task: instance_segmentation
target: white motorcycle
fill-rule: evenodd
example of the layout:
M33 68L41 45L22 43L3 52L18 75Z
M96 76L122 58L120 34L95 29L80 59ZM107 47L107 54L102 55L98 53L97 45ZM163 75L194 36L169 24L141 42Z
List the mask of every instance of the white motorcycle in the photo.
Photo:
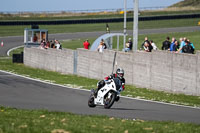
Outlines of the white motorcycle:
M119 85L117 84L121 84L121 81L119 79L115 78L116 79L112 79L108 81L106 81L104 87L103 87L100 89L99 90L96 97L95 96L95 90L93 89L91 90L91 94L88 101L88 106L91 107L96 107L96 105L101 105L105 107L103 108L110 109L114 102L119 100L119 95L118 97L119 91Z

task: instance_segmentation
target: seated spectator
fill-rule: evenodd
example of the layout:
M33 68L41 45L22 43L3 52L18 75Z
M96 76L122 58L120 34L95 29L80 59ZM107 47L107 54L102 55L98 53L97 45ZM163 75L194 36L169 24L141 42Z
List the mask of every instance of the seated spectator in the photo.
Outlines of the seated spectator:
M132 42L131 38L129 38L127 43L126 44L126 48L123 50L126 52L128 52L132 50L133 43Z
M148 37L145 37L144 41L141 46L140 50L142 50L144 47L145 42L147 42L150 46L150 43L148 39Z
M169 40L171 39L168 37L166 37L166 39L162 44L162 50L170 50L170 44L171 44Z
M154 47L150 46L152 45L147 42L145 42L143 47L146 52L151 52L153 48Z
M192 46L190 45L188 41L185 41L185 45L183 46L182 51L184 53L194 54L194 50Z
M150 43L153 48L153 50L157 50L158 49L156 45L153 41L154 40L150 40Z
M83 42L84 49L89 49L90 44L88 39L85 39L87 40Z
M179 41L175 41L175 43L173 49L174 51L178 51L178 50L180 46Z
M174 38L176 37L172 37L172 41L170 45L170 51L175 51L174 47L176 39Z

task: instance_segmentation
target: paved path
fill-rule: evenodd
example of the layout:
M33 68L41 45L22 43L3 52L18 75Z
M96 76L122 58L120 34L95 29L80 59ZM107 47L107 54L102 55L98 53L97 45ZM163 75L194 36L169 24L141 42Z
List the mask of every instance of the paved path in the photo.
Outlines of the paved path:
M54 34L50 34L49 36L49 40L56 38L56 39L61 40L73 39L82 38L97 37L103 34L105 34L105 32L79 32L77 33L72 33ZM7 51L12 48L15 47L25 44L23 42L24 37L22 36L15 36L13 37L0 37L0 41L3 41L4 43L4 47L0 47L0 56L5 56L7 55ZM139 30L139 34L152 34L163 33L180 32L185 32L200 31L200 26L196 26L194 27L186 27L172 28L154 29L147 29ZM129 30L126 32L130 35L132 35L132 31L130 30ZM120 32L122 33L124 31L113 31L116 32Z
M119 102L114 103L113 107L110 109L105 109L101 106L97 106L96 108L88 108L87 101L90 93L88 91L73 89L68 88L55 85L52 85L36 81L13 75L0 71L0 106L6 106L19 108L24 109L45 109L55 111L59 111L70 112L78 114L101 115L106 115L112 117L124 118L133 119L152 120L167 121L186 122L190 122L200 124L200 109L191 108L164 104L131 99L121 98Z

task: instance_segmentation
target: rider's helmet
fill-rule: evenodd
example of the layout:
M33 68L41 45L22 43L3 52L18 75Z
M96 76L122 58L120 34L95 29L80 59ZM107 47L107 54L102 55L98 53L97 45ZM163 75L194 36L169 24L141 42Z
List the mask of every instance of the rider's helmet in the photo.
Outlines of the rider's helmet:
M124 74L124 70L122 68L118 68L116 71L117 77L121 79L123 78Z

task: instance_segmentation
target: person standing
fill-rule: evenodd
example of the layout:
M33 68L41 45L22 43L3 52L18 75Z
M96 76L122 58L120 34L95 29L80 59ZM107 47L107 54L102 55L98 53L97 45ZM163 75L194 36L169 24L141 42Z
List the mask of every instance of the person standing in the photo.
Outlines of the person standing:
M169 40L171 39L168 37L165 38L167 39L163 42L162 46L162 50L170 50L170 44L171 44Z
M170 51L175 51L174 47L176 39L174 38L176 37L172 37L172 41L170 45Z
M84 49L89 49L90 44L88 39L85 39L87 40L83 42Z

